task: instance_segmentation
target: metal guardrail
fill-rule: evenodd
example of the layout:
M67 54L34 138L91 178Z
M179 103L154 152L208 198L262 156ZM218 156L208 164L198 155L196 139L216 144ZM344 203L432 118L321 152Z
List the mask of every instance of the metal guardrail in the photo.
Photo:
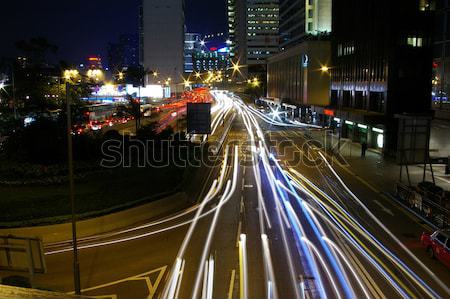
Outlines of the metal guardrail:
M417 214L423 217L428 221L440 228L445 228L450 226L450 198L440 196L421 190L413 188L401 183L397 183L396 188L396 194L398 199L399 199Z

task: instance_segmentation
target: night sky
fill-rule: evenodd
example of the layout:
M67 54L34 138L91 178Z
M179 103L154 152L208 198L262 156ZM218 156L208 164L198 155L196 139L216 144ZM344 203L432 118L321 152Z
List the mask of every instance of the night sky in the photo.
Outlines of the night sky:
M73 63L79 63L84 62L87 56L100 54L106 60L106 50L108 42L115 42L121 33L137 33L138 27L138 6L141 0L78 0L72 1L50 0L10 0L1 2L0 11L0 24L1 28L0 43L0 57L4 56L8 57L17 55L14 43L19 40L35 37L46 37L51 43L56 44L59 48L57 60L63 59ZM226 31L226 0L186 0L186 21L188 31L206 34Z

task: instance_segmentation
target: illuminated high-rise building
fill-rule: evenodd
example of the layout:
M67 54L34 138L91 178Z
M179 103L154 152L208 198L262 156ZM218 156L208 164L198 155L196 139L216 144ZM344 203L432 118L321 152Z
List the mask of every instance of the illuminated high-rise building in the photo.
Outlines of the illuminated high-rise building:
M332 11L332 0L280 0L280 46L281 50L292 47L300 43L310 36L328 35L331 31Z
M249 72L255 71L258 72L265 69L266 59L272 55L278 53L279 41L279 0L228 0L228 13L229 37L232 43L231 50L233 54L240 63L248 66Z

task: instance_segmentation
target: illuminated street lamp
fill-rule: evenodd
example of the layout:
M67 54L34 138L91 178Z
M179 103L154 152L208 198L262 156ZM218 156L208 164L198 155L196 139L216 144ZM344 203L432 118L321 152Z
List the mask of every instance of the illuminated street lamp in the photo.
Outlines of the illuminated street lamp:
M239 72L241 66L239 65L239 61L235 63L233 61L232 64L232 68L234 72Z
M70 70L65 70L64 73L64 77L66 81L71 81L69 80L76 79L79 75L79 74L78 70L74 69Z
M119 80L123 80L124 78L124 73L123 72L119 72L118 76Z
M98 69L89 69L87 73L87 77L92 80L99 81L103 78L103 74L102 70Z
M154 71L156 72L153 72L153 75L155 78L158 77L158 72Z
M81 294L80 273L77 248L76 216L74 184L74 175L73 156L72 133L71 110L71 103L69 94L69 90L71 86L71 82L75 81L79 76L78 70L64 70L64 78L66 81L66 93L67 133L68 159L69 193L70 200L71 204L72 232L73 252L73 261L74 283L75 294Z
M195 75L195 76L198 80L201 76L201 74L197 72Z
M330 72L329 71L329 67L325 65L322 65L320 70L324 73Z

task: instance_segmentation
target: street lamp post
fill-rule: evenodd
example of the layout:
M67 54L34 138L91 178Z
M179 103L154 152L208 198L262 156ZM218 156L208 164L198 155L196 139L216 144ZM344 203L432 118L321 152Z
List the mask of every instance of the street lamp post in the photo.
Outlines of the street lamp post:
M77 241L76 216L76 209L74 189L74 176L73 155L72 132L71 107L71 99L69 93L71 87L70 80L78 75L77 71L65 71L66 87L66 102L67 124L68 167L69 185L69 196L71 204L71 212L72 232L73 254L73 262L74 284L75 294L79 295L81 294L80 271L78 257Z

